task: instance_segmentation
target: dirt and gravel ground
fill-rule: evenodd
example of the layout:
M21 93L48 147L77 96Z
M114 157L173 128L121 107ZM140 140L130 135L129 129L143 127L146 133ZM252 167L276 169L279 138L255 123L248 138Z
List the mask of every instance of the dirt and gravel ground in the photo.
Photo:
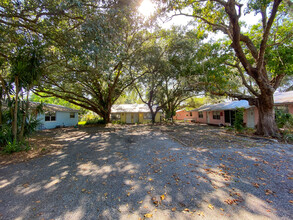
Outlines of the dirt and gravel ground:
M37 138L33 139L49 154L44 156L13 164L1 163L0 168L0 219L142 219L146 218L161 219L293 219L292 199L293 187L292 156L293 145L278 143L263 139L254 139L232 135L220 128L190 124L169 126L131 126L103 128L83 128L77 129L71 128L48 131L37 134L44 139ZM50 151L51 146L54 150Z

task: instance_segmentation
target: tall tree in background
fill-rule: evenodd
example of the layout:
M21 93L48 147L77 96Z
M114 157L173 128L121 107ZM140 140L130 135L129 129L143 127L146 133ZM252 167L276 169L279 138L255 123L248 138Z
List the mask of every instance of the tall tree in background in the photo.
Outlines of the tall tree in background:
M218 95L226 95L240 99L248 100L250 104L255 105L259 111L259 120L257 130L257 134L268 136L278 136L279 131L275 122L274 115L274 101L273 97L274 93L279 86L282 80L286 74L292 74L292 43L292 13L289 12L289 1L276 0L262 1L254 0L248 1L245 10L246 13L254 13L260 15L261 19L259 24L255 25L246 32L242 30L243 25L240 21L243 11L243 4L234 0L215 0L191 1L180 0L176 1L169 1L170 8L177 8L180 14L193 17L210 31L221 31L228 36L231 41L231 46L235 54L236 58L233 63L227 65L238 70L243 84L249 92L247 95L239 94L229 91L218 90ZM181 10L188 7L193 9L191 14L181 12ZM247 78L255 84L255 88L249 85Z
M193 63L196 56L195 48L197 47L199 41L194 33L178 28L174 28L169 31L162 31L162 37L149 43L145 48L143 58L140 62L138 62L135 70L140 72L144 71L148 72L144 76L140 78L134 86L142 101L143 102L148 105L152 116L152 122L155 123L155 117L158 111L163 110L165 113L167 118L171 118L175 113L176 108L180 105L180 103L192 95L193 88L189 87L187 82L190 77L194 77Z

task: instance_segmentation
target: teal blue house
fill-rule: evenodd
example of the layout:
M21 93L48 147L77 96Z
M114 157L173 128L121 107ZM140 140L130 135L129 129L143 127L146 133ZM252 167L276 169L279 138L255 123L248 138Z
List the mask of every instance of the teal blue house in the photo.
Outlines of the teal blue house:
M55 128L64 127L76 126L78 123L78 110L70 108L63 106L51 104L44 104L44 113L42 114L38 114L37 117L41 124L38 129L38 130L51 129ZM39 103L35 103L31 102L31 106L33 107Z

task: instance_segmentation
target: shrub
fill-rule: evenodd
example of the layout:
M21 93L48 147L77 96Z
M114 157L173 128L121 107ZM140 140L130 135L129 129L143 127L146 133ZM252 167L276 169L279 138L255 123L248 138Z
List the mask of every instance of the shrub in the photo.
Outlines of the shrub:
M0 147L3 146L5 146L8 142L12 142L13 140L12 127L8 125L4 124L3 123L0 127Z
M31 134L36 131L39 126L41 125L41 121L35 118L30 118L29 122L25 124L25 128L24 135L27 136Z
M22 150L21 144L20 142L16 142L15 140L12 142L9 141L4 147L2 151L2 152L6 154L10 154L14 152L18 152Z
M93 118L95 119L91 119L86 121L86 125L97 124L105 124L105 121L103 119L99 118Z
M115 120L110 123L115 124L119 124L124 125L126 123L119 120Z
M237 131L240 132L244 130L243 121L244 110L243 108L239 108L236 110L235 117L235 121L234 126Z
M278 127L281 128L285 127L290 129L291 128L292 130L293 126L293 117L292 115L281 110L276 110L275 113L275 119Z

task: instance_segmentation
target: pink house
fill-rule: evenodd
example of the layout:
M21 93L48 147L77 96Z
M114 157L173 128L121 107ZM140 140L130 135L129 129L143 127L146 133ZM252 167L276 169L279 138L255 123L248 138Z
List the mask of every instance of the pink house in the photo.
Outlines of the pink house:
M245 108L243 119L244 124L248 127L253 128L257 125L259 116L258 109L254 106L249 105L248 101L244 100L239 101L235 101L222 103L211 105L205 105L190 111L194 113L193 114L194 120L199 123L203 123L217 125L223 125L230 126L234 124L235 118L235 113L238 108ZM289 91L291 92L276 93L274 96L275 108L282 108L286 112L293 114L293 91Z
M173 115L173 120L191 120L195 119L194 113L190 111L185 111L187 110L184 109L176 111L176 115L174 117Z
M237 108L241 108L248 109L252 107L250 106L249 106L248 102L244 100L240 100L242 101L235 101L216 104L210 105L205 105L193 110L190 111L194 113L195 117L195 121L199 123L203 123L217 125L223 125L230 126L234 124L235 117L235 113L237 109Z

